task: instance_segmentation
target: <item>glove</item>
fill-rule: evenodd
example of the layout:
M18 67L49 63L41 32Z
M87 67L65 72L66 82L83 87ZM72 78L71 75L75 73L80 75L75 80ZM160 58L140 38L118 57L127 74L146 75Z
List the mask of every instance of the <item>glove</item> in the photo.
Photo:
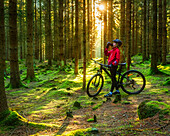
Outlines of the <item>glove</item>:
M113 63L114 67L117 63L115 60Z
M109 48L110 45L112 45L112 43L108 42L106 48Z

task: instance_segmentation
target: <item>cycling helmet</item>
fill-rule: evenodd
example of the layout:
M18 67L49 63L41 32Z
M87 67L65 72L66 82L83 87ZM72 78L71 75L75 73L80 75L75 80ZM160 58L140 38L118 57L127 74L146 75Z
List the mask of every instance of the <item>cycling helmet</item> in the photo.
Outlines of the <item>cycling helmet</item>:
M121 46L122 45L122 41L118 39L114 39L116 40L113 40L113 42L118 43L118 46Z

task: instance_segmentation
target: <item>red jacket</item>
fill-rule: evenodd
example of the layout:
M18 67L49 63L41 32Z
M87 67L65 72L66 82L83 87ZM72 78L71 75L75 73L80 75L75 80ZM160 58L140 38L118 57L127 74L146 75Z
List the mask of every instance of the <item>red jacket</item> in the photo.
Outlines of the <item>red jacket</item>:
M106 47L104 52L105 56L109 56L108 59L108 65L113 64L114 65L118 65L120 58L120 50L116 47L111 50L109 52L107 48ZM116 60L116 64L114 63Z

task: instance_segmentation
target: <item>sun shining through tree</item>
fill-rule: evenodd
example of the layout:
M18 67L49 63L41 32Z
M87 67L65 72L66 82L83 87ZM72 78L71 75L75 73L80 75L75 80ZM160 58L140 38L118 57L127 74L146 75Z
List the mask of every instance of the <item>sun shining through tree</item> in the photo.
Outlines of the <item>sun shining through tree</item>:
M103 19L103 13L105 8L104 5L103 5L100 3L96 2L95 6L96 10L95 10L96 12L95 13L96 23L95 21L95 26L97 33L97 35L95 44L95 48L96 54L95 52L95 57L102 58L102 54L103 50L102 52L103 39L102 41L103 37L103 28L104 24Z

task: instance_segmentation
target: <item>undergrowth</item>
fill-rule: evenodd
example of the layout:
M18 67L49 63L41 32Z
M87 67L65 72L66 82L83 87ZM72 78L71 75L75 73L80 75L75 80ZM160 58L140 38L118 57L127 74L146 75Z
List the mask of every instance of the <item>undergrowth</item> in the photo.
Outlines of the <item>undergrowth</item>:
M6 89L7 97L8 95L9 106L12 110L16 110L21 116L25 116L30 122L38 122L36 123L48 122L54 124L61 121L58 119L66 117L66 112L71 111L77 112L79 109L74 107L74 102L78 101L81 105L80 109L86 108L91 108L95 112L101 108L106 100L103 96L110 91L111 85L111 81L106 74L103 73L105 82L102 90L100 94L95 99L87 97L86 90L82 90L83 80L83 75L82 69L79 69L79 74L74 76L74 67L71 63L61 70L56 64L51 67L47 66L47 63L40 63L36 62L35 71L35 75L38 80L33 82L26 82L22 80L26 77L26 68L23 59L20 63L20 72L22 82L27 86L27 88L11 89ZM149 75L150 67L150 61L140 62L142 60L140 55L132 57L132 64L131 69L136 69L143 73L146 79L147 86L141 94L142 95L169 95L170 93L168 88L169 84L169 77L166 75L154 75L156 76ZM91 60L87 69L86 82L86 86L91 76L95 74L100 67ZM130 96L125 93L120 89L123 100L122 104L132 105L134 103L130 101ZM168 74L170 73L169 64L164 66L159 64L158 69L162 72ZM7 65L7 76L5 82L6 86L10 82L9 77L9 68ZM49 127L51 126L46 123L39 125L42 126ZM30 126L38 127L38 124L34 123L30 124ZM83 63L79 63L79 67L83 67ZM98 61L102 63L102 59L97 59ZM121 130L121 125L116 128ZM123 128L131 127L130 125ZM44 130L47 128L42 128L40 129ZM133 94L131 97L133 100ZM81 134L85 133L82 131ZM101 125L97 124L95 126ZM76 132L75 134L80 132ZM54 126L57 127L58 125Z

